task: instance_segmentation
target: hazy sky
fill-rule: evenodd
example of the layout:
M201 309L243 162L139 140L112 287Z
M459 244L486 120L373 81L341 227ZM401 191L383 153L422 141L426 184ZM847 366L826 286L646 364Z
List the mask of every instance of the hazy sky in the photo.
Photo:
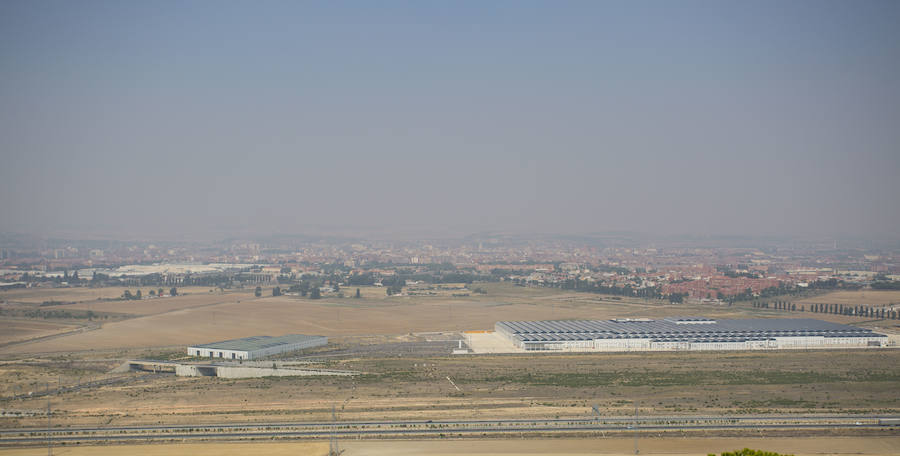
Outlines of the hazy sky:
M295 233L339 227L410 230L557 232L561 233L630 230L654 233L900 236L900 1L523 2L314 2L6 1L0 5L0 231L194 234L234 232Z

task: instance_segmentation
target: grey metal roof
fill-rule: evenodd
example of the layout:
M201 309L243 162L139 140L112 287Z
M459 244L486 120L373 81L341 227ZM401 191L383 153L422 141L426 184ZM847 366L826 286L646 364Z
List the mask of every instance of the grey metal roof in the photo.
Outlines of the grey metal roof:
M278 337L264 336L256 336L191 346L190 348L204 348L225 350L246 351L254 351L281 345L287 345L300 343L323 337L324 336L293 334Z
M545 342L602 339L650 339L655 341L690 342L720 341L739 342L750 340L767 340L777 337L798 337L811 336L834 337L887 337L867 329L813 319L752 319L714 320L698 318L643 321L587 320L535 321L501 321L496 324L524 342L539 341ZM704 322L704 324L683 324L684 321Z

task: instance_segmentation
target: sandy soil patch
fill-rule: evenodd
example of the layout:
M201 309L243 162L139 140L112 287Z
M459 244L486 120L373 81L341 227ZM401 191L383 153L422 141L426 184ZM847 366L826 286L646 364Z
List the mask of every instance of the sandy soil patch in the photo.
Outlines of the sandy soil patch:
M466 342L473 353L481 354L496 353L525 353L525 350L517 347L507 339L503 337L495 332L488 332L486 333L477 333L465 334Z

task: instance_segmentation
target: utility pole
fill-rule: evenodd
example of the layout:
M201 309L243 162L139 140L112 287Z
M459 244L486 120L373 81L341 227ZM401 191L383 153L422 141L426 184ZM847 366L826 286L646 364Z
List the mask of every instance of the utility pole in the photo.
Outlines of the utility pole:
M328 456L337 456L342 455L343 451L339 449L336 432L337 425L336 418L335 407L333 403L332 408L332 426L330 440L329 451Z
M635 455L639 454L638 443L638 432L637 428L638 424L638 404L635 400L635 416L633 429L634 431L634 453Z
M597 405L596 404L591 407L593 411L596 415L596 420L598 429L602 426L601 421L602 416L601 415L600 411ZM602 436L605 437L605 432L601 430L600 431Z
M48 417L47 434L48 456L52 456L52 451L51 428L51 409L50 398L49 381L46 385L47 387L47 419Z

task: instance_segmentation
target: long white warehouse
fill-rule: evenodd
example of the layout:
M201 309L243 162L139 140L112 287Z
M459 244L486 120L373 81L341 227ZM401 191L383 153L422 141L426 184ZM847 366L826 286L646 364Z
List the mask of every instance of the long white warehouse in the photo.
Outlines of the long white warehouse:
M840 347L879 347L887 345L888 337L867 329L812 319L745 319L725 320L692 317L688 318L669 318L662 320L638 319L538 321L502 321L495 324L496 333L508 339L519 349L541 351L669 351L692 350L743 350Z
M278 337L264 336L257 336L199 345L187 347L187 352L190 356L244 360L256 359L277 354L326 345L328 341L327 337L307 335L292 334Z

